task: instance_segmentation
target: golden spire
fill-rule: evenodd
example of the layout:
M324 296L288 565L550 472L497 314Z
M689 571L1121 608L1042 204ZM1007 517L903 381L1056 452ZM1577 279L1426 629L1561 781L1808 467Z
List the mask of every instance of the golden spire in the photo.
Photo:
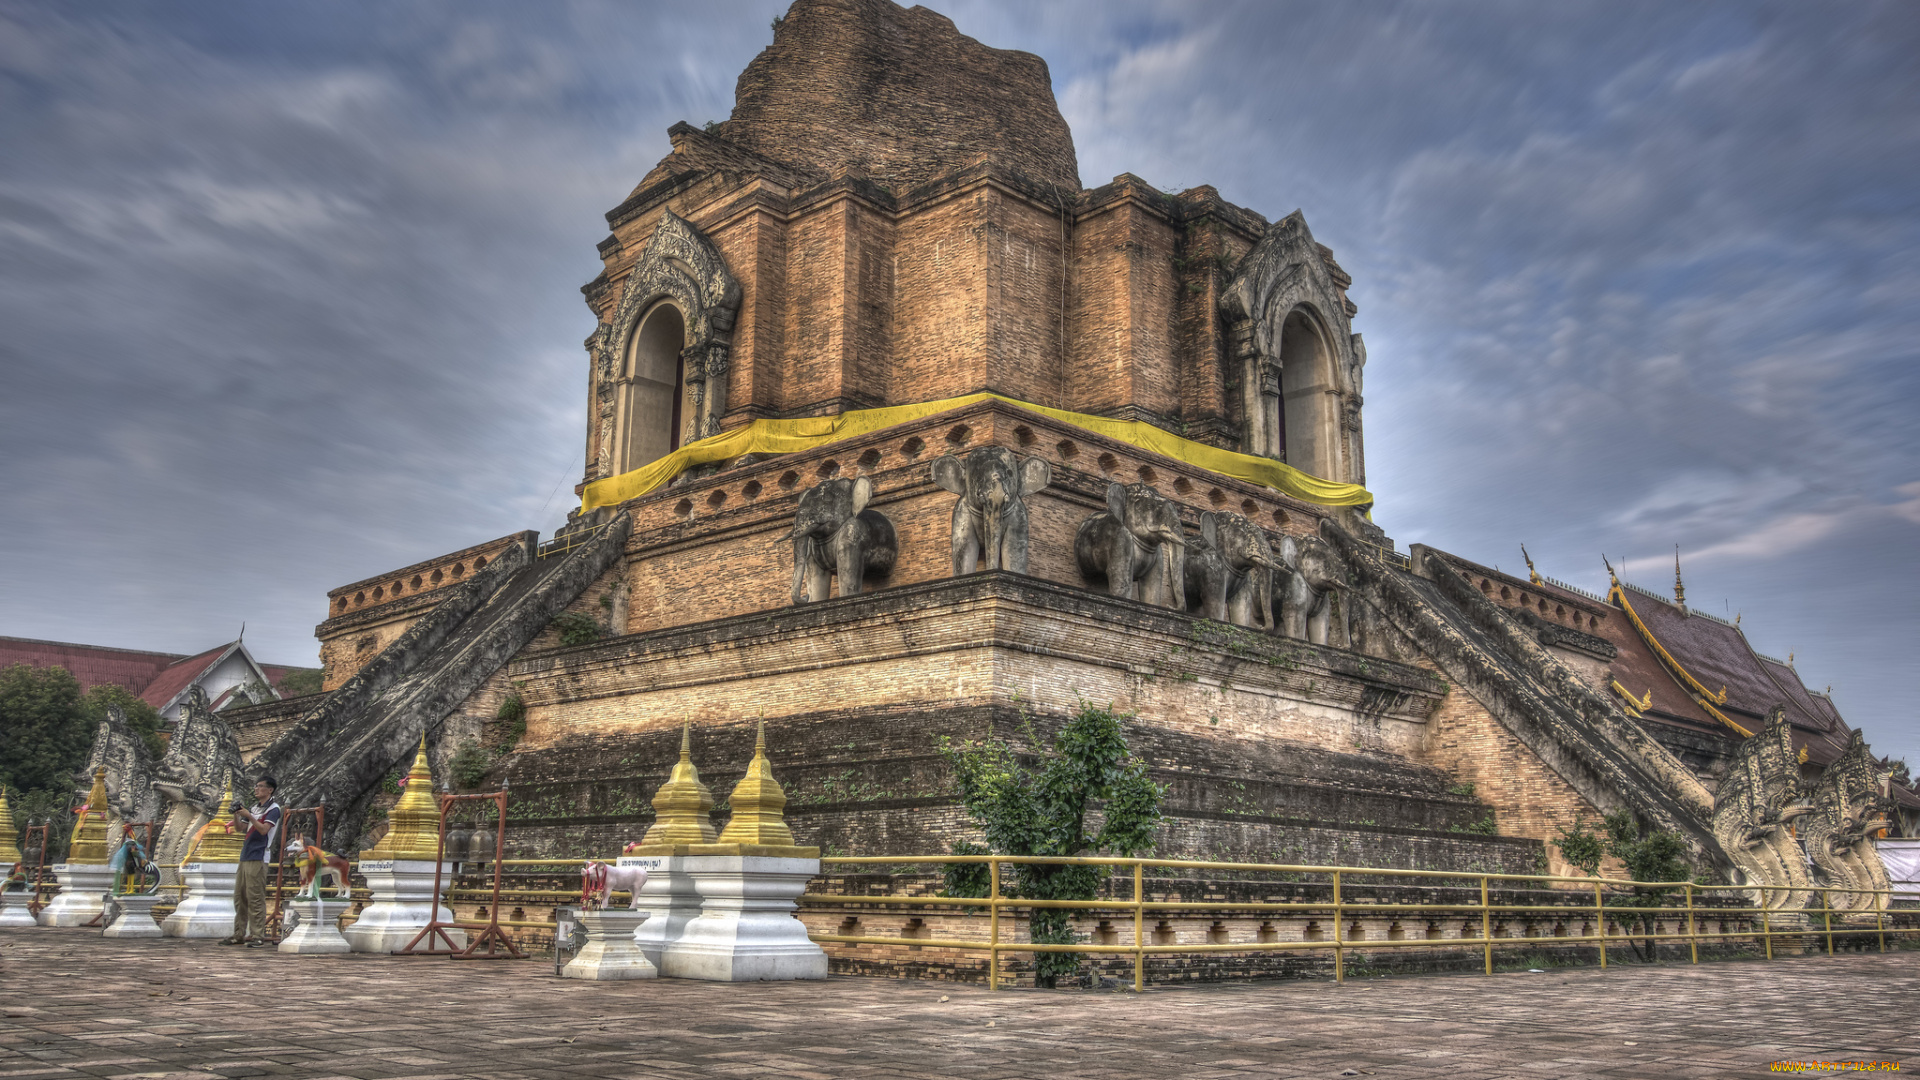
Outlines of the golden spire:
M243 851L246 833L246 829L232 826L235 810L232 782L233 778L230 772L226 788L199 844L195 862L238 862Z
M371 848L361 853L361 860L398 860L433 861L439 853L439 804L433 793L425 732L422 733L418 750L399 799L388 815L388 830L381 840Z
M772 774L765 748L764 720L758 726L754 755L742 779L730 795L732 815L718 842L768 846L791 847L796 843L782 815L787 796Z
M4 787L0 787L0 864L17 864L26 860L18 844L18 832L12 816Z
M698 771L691 760L690 745L690 723L683 725L683 736L679 759L666 782L651 800L656 813L656 821L642 838L641 847L710 843L716 840L710 814L714 801L710 790L700 780Z
M1679 545L1675 547L1675 572L1674 593L1676 606L1684 609L1686 606L1684 588L1681 572Z
M80 812L70 839L67 862L82 864L104 864L108 862L107 834L108 813L107 808L108 798L105 784L106 768L96 769L86 804Z
M1534 586L1539 586L1544 584L1523 544L1521 545L1523 557L1529 571L1529 580Z

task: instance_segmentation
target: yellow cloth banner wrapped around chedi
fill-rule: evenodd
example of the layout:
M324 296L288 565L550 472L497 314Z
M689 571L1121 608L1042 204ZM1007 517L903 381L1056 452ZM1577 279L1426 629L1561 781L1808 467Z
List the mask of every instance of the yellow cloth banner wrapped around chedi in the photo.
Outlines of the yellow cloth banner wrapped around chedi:
M1119 420L1044 407L989 393L977 394L917 404L852 411L833 416L777 420L765 419L689 444L641 468L588 484L583 493L583 510L588 511L647 495L691 467L732 459L748 453L781 454L798 452L988 400L998 400L1100 435L1231 477L1266 486L1308 502L1331 506L1371 506L1374 497L1364 487L1320 479L1276 460L1220 449L1174 435L1145 422Z

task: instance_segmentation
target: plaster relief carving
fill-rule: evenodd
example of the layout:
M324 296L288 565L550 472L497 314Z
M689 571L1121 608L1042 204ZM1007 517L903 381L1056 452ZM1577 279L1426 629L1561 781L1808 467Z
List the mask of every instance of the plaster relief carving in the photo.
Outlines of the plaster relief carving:
M1298 211L1273 225L1242 261L1222 294L1221 306L1230 323L1242 397L1243 452L1280 459L1310 474L1329 480L1358 483L1364 476L1359 435L1359 372L1365 361L1363 347L1350 330L1351 307L1344 292L1351 279L1332 261L1331 252L1315 242Z
M678 428L664 444L667 449L717 433L727 406L726 374L729 368L730 338L743 292L714 246L693 225L666 209L630 273L610 321L602 325L591 347L603 379L621 383L611 467L618 473L647 463L637 456L658 457L653 446L640 449L645 433L634 430L637 424L659 425L678 411ZM682 323L677 380L684 391L691 400L691 407L679 411L669 403L651 408L635 398L663 379L635 378L635 337L645 319L664 301L673 305Z
M1185 570L1187 543L1176 506L1145 483L1124 485L1114 481L1107 490L1107 509L1088 518L1076 532L1075 553L1080 570L1089 580L1106 580L1109 594L1184 611L1186 607Z
M898 553L895 528L887 516L867 508L874 491L870 477L854 479L840 478L827 480L806 491L800 498L793 533L795 563L792 596L793 603L800 604L828 599L830 578L838 577L838 596L859 596L867 573L882 576L891 571Z
M1825 769L1815 787L1812 812L1805 819L1800 831L1804 849L1828 887L1847 889L1889 889L1889 878L1872 842L1873 835L1890 824L1889 805L1880 792L1883 775L1866 747L1861 731L1855 731L1844 754ZM1869 910L1885 904L1885 897L1864 893L1829 893L1829 902L1835 909L1852 911Z
M1052 480L1051 466L1042 458L1021 459L1003 446L987 446L974 450L963 457L947 453L931 464L931 478L938 487L958 495L952 518L952 563L955 576L971 573L978 569L1002 569L1025 574L1028 568L1029 515L1023 499L1046 487Z
M1797 758L1784 708L1775 706L1761 731L1737 744L1730 765L1715 794L1712 827L1715 838L1748 884L1770 886L1749 894L1748 902L1775 910L1799 910L1808 904L1813 883L1797 840L1792 835L1793 822L1816 809L1801 786Z

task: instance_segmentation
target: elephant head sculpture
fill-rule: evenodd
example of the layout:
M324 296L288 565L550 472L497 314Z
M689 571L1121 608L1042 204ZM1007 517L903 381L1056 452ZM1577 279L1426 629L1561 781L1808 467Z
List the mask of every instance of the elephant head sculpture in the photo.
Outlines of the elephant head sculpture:
M1107 490L1107 510L1092 515L1080 526L1075 539L1075 555L1081 571L1088 579L1106 579L1110 595L1186 610L1185 582L1186 540L1177 507L1144 483L1125 485L1115 482Z
M999 446L988 446L973 450L963 458L950 453L932 462L931 473L934 484L959 496L952 517L952 547L953 573L958 576L980 569L1004 569L1023 574L1027 572L1029 521L1023 499L1051 483L1051 466L1041 458L1018 459L1010 450Z
M825 481L801 494L792 536L795 562L792 598L795 604L827 599L830 578L837 575L839 596L858 596L867 573L883 576L891 570L898 554L895 527L887 517L867 507L874 493L870 477L854 479L838 478Z
M1282 541L1279 557L1287 572L1275 575L1275 588L1280 614L1280 630L1285 636L1322 645L1332 643L1336 607L1343 622L1347 604L1335 601L1335 594L1349 588L1349 569L1332 546L1320 538L1287 536ZM1343 624L1338 636L1343 642L1348 638Z
M1230 512L1210 512L1201 514L1202 542L1216 552L1224 573L1217 603L1209 595L1202 605L1211 617L1242 626L1272 628L1274 624L1271 600L1275 574L1286 574L1286 568L1275 556L1264 530L1242 515ZM1189 574L1188 588L1190 595L1194 588L1194 578Z

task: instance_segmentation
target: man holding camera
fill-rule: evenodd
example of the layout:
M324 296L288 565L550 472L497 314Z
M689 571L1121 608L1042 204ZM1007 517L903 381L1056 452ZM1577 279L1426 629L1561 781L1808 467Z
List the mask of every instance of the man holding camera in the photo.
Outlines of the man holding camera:
M234 900L235 916L232 935L221 943L228 945L246 945L257 949L265 946L266 906L266 881L283 812L275 797L277 782L272 776L263 776L254 785L255 805L244 809L236 807L232 827L246 833L236 881Z

